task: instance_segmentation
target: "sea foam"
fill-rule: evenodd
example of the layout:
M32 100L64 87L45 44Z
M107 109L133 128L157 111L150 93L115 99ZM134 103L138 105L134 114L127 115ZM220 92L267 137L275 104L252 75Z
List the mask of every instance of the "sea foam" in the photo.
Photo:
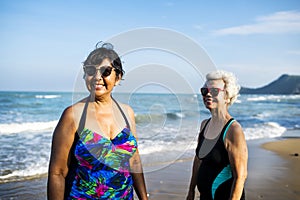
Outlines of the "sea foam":
M278 123L272 122L267 122L263 124L255 124L254 126L247 128L244 129L246 140L258 139L263 138L272 138L281 136L286 130L286 128L282 126L281 127Z
M24 132L26 131L33 132L47 130L53 130L56 125L58 121L56 120L52 121L44 122L32 122L20 123L16 123L0 124L0 134L10 134Z
M35 98L44 99L48 99L59 98L62 96L60 95L35 95Z

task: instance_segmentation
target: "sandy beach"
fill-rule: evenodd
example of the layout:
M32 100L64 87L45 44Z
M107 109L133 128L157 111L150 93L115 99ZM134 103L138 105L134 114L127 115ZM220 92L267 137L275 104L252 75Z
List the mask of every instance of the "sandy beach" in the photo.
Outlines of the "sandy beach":
M274 139L268 139L256 141L248 141L249 155L248 172L248 176L245 187L246 199L253 200L285 200L289 199L291 200L300 199L300 156L296 154L300 154L300 138L278 138ZM185 199L191 174L192 160L187 160L181 161L179 160L166 168L157 172L146 174L147 184L150 195L150 199L157 199L166 200L170 199L179 200ZM200 194L196 193L197 198Z
M300 152L300 138L278 138L259 145L263 148L251 148L251 143L249 150L249 166L248 164L249 172L246 185L247 199L264 199L269 200L274 199L278 200L291 199L291 200L300 199L300 187L299 183L300 177L300 157L294 155Z
M254 200L269 200L273 199L282 200L292 199L290 200L300 199L300 138L284 138L280 138L248 141L249 154L248 173L248 178L245 187L246 195L247 199ZM156 200L180 200L185 199L191 174L192 164L192 158L185 158L176 161L159 170L152 171L148 169L152 166L144 166L145 170L150 172L145 173L146 182L149 195L149 199ZM41 178L32 180L0 184L0 199L46 199L46 176ZM200 194L196 193L197 200Z

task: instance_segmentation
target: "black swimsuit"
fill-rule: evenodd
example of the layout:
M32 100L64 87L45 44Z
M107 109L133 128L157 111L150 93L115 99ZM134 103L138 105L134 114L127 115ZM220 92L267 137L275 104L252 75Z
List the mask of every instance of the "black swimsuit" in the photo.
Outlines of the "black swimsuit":
M231 167L229 161L228 153L226 149L225 150L224 140L226 136L226 133L231 124L235 121L232 117L226 124L223 128L221 132L216 138L212 139L208 139L204 137L204 131L210 119L206 123L199 135L199 140L198 145L196 149L196 155L202 162L199 168L197 182L197 186L200 193L200 200L221 200L228 199L230 196L233 179ZM245 198L244 190L241 199L242 200L246 199Z

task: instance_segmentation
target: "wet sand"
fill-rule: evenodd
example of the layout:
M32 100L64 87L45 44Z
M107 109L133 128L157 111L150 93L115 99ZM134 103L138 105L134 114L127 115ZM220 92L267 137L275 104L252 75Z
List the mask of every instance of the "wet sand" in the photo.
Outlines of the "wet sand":
M277 138L275 139L269 139L248 141L249 156L248 171L248 176L245 187L246 198L250 200L269 200L273 199L282 200L292 199L290 200L300 199L300 138ZM145 176L149 198L155 200L183 200L186 196L191 174L193 158L185 158L168 164L158 170L151 170L151 166L144 166L145 172ZM0 199L46 199L46 176L38 179L16 182L0 184ZM196 192L196 199L199 199L199 194Z
M300 199L300 156L296 156L300 153L300 138L291 138L289 139L281 138L270 139L255 141L248 141L249 156L248 169L248 177L245 185L246 199L251 200L291 200ZM192 160L186 160L182 162L177 162L162 170L148 174L146 174L148 190L150 194L150 199L157 199L166 200L170 199L179 200L185 199L191 174ZM197 198L194 199L199 199L199 193L196 193Z
M273 167L276 168L277 173L274 174L274 178L270 179L274 181L272 181L271 185L268 189L271 193L265 193L261 199L266 199L269 197L275 199L300 199L300 142L300 138L292 138L294 139L288 138L290 139L280 139L277 141L269 142L262 145L262 147L279 155L283 158L281 165L276 163Z

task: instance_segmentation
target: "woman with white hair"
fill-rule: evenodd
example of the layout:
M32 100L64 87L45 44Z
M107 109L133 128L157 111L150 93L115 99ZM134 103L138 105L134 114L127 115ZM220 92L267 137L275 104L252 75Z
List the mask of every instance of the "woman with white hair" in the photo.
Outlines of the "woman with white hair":
M205 107L211 112L211 117L202 121L198 141L198 145L196 149L196 154L193 165L193 170L187 200L191 200L195 198L195 186L200 191L200 200L223 200L227 199L234 200L245 199L244 185L247 175L247 170L248 152L244 134L241 125L232 117L228 111L229 106L232 105L237 98L240 87L237 83L236 77L232 73L219 70L207 74L205 83L201 90Z

